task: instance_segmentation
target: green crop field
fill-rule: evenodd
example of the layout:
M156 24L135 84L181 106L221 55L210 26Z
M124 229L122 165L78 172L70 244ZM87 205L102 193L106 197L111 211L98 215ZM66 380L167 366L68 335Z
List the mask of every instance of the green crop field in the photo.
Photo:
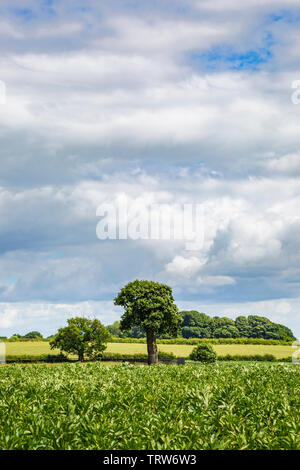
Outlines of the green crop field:
M148 366L140 367L125 365L108 366L97 363L77 364L14 366L0 366L0 449L129 449L172 449L300 449L300 381L299 366L292 364L257 364L169 365Z
M218 355L224 355L228 354L235 355L273 354L277 358L290 357L294 349L290 346L284 346L278 345L274 346L270 345L250 345L228 344L217 344L212 346ZM147 353L146 344L122 343L108 343L107 352L132 353ZM196 346L190 345L162 344L158 344L158 350L166 352L172 352L177 356L187 357Z
M228 354L235 355L272 354L277 358L291 357L291 356L294 351L291 346L275 345L229 344L217 344L212 346L217 353L217 354L222 356ZM45 342L6 342L6 353L9 355L25 355L56 354L60 352L57 350L50 350L49 343ZM127 354L142 353L147 353L146 344L132 343L109 343L106 350L108 352L129 353ZM158 344L158 350L166 352L172 352L177 356L187 357L195 346L189 345L163 344Z

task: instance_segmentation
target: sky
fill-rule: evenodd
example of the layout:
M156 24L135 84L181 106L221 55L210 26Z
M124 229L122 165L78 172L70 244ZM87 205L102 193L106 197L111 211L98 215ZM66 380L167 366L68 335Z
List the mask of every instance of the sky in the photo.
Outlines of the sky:
M132 0L63 0L0 0L0 78L5 99L0 99L0 337L37 330L46 336L53 334L72 316L81 315L98 318L106 325L120 318L122 309L113 305L113 299L126 283L135 279L145 279L166 283L172 287L175 300L180 309L192 309L218 316L261 315L288 326L300 338L300 103L300 8L300 0L162 0L158 1ZM99 221L98 206L117 203L121 196L148 209L153 204L199 204L203 211L203 244L197 249L188 251L185 240L123 239L98 239L96 229Z

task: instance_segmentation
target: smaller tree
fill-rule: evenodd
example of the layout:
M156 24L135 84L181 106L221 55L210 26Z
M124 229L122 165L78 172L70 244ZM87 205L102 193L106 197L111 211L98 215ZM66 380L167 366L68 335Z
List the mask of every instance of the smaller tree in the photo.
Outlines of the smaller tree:
M57 348L64 352L71 354L77 354L79 361L84 361L86 355L90 359L101 359L103 352L106 348L107 343L111 336L106 328L98 319L90 320L86 318L78 317L67 319L68 327L60 328L55 336L50 342L51 349Z
M216 353L211 346L212 345L206 344L200 344L194 348L189 357L189 359L190 359L194 361L198 361L206 363L212 363L216 361L217 355Z

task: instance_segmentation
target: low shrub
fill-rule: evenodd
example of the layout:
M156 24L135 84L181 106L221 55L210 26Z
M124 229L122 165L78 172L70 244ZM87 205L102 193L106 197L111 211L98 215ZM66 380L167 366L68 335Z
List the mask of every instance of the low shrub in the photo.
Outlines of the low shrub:
M13 336L11 337L6 341L11 342L17 342L18 341L18 337L17 336Z
M189 357L189 359L193 360L194 361L198 361L206 363L211 363L215 362L217 358L217 354L209 344L200 344L194 348Z

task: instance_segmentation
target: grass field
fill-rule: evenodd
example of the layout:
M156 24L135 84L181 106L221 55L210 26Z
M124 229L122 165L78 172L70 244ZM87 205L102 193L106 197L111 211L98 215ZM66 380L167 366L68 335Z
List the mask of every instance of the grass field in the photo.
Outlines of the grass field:
M0 368L0 449L68 449L145 449L149 450L176 449L300 449L300 426L298 413L300 406L300 381L299 366L291 364L240 364L188 365L184 366L166 365L147 367L77 363L48 366L44 365L13 365Z
M228 354L235 355L272 354L277 358L291 357L291 356L294 351L291 346L273 345L250 345L228 344L218 344L213 346L214 350L221 356ZM46 354L50 353L55 354L60 352L57 350L50 350L49 343L45 342L8 342L6 345L6 353L9 355L24 355L22 354L35 355ZM147 353L146 344L130 343L109 343L106 350L108 352L129 353L127 354L142 353ZM195 346L189 345L158 344L159 351L172 352L177 356L187 357Z

